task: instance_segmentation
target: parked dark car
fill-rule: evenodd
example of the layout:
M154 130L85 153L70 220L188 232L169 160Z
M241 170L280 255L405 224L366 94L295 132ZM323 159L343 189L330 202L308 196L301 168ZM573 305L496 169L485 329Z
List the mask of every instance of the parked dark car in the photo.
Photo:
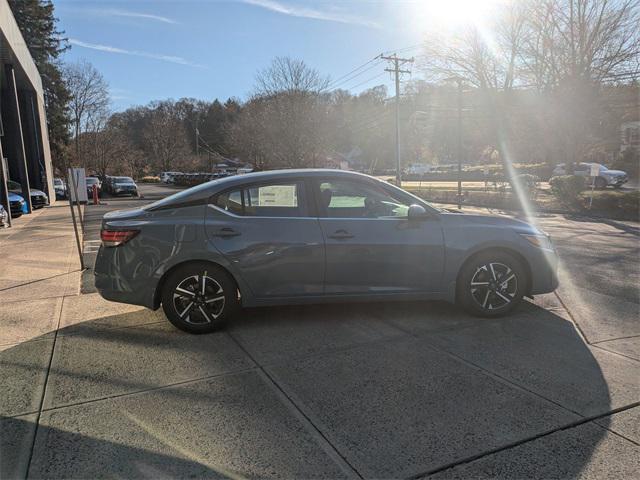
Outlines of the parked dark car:
M95 265L96 288L105 299L157 308L162 305L169 320L180 329L196 333L213 331L243 306L254 306L360 300L442 299L460 304L475 314L491 317L509 313L524 297L552 291L557 287L556 254L548 235L529 224L504 217L459 214L440 210L399 188L365 175L333 170L285 170L233 176L196 186L141 208L112 212L104 216L101 234L102 242Z
M93 197L93 186L96 185L98 190L98 196L100 196L102 187L102 184L99 178L90 176L86 178L86 182L88 198L90 201Z
M17 218L24 214L28 212L27 206L26 202L23 197L13 192L9 192L9 200L11 216L13 218Z
M113 176L115 177L109 177L109 194L116 196L123 195L127 195L138 196L137 186L133 179L128 177Z
M57 199L66 199L67 197L67 187L63 180L59 178L54 178L54 187L56 198Z
M36 209L42 208L50 203L47 195L43 192L36 189L31 188L29 189L31 200L32 208ZM14 193L18 194L22 194L22 188L20 183L10 180L8 180L7 183L8 189Z

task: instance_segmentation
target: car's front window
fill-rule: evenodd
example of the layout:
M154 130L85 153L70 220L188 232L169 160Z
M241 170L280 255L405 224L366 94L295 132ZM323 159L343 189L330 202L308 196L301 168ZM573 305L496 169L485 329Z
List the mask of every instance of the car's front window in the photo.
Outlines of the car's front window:
M391 217L407 217L410 204L392 195L375 185L347 180L338 179L320 183L321 210L326 217L337 218L368 218Z

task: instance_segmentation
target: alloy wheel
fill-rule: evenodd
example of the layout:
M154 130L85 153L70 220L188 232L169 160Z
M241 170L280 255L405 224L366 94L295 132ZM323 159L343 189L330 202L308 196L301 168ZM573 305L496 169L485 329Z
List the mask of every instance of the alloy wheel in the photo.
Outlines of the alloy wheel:
M211 323L221 315L224 309L225 303L225 298L222 286L213 278L207 275L207 270L200 274L187 277L178 284L174 290L173 295L173 305L178 316L182 320L191 324L204 324Z
M477 268L470 282L470 289L471 295L474 300L482 309L491 310L495 310L503 308L509 305L516 297L518 289L518 279L515 272L508 266L502 263L495 262L491 262L482 265Z

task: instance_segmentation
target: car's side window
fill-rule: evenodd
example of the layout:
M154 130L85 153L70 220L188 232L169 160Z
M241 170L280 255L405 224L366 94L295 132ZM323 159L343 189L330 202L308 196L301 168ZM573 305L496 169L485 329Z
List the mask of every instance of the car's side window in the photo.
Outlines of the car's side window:
M356 181L336 179L337 180L324 181L320 182L320 211L322 216L333 218L372 218L395 217L407 217L409 205L405 202L392 196L383 189L371 184Z
M283 182L285 183L257 184L221 193L215 197L213 203L218 207L237 215L248 216L283 217L302 217L308 215L307 206L304 194L304 184L300 182Z

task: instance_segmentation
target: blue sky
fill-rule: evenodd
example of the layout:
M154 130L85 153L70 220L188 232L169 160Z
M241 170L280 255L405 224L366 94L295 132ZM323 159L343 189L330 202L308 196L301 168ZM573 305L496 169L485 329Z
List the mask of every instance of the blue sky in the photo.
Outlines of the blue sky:
M114 109L120 110L132 105L143 104L156 99L191 97L208 100L235 97L245 99L252 88L256 71L267 66L274 56L288 56L303 59L311 66L336 79L380 53L415 45L421 41L421 26L416 19L417 2L396 0L362 1L226 0L89 1L69 0L56 0L55 5L61 28L73 46L64 56L65 60L87 59L103 73L110 86ZM363 85L356 85L384 72L382 64L339 86L357 91L383 83L391 86L389 75L385 74ZM408 56L420 53L417 48L402 53Z

